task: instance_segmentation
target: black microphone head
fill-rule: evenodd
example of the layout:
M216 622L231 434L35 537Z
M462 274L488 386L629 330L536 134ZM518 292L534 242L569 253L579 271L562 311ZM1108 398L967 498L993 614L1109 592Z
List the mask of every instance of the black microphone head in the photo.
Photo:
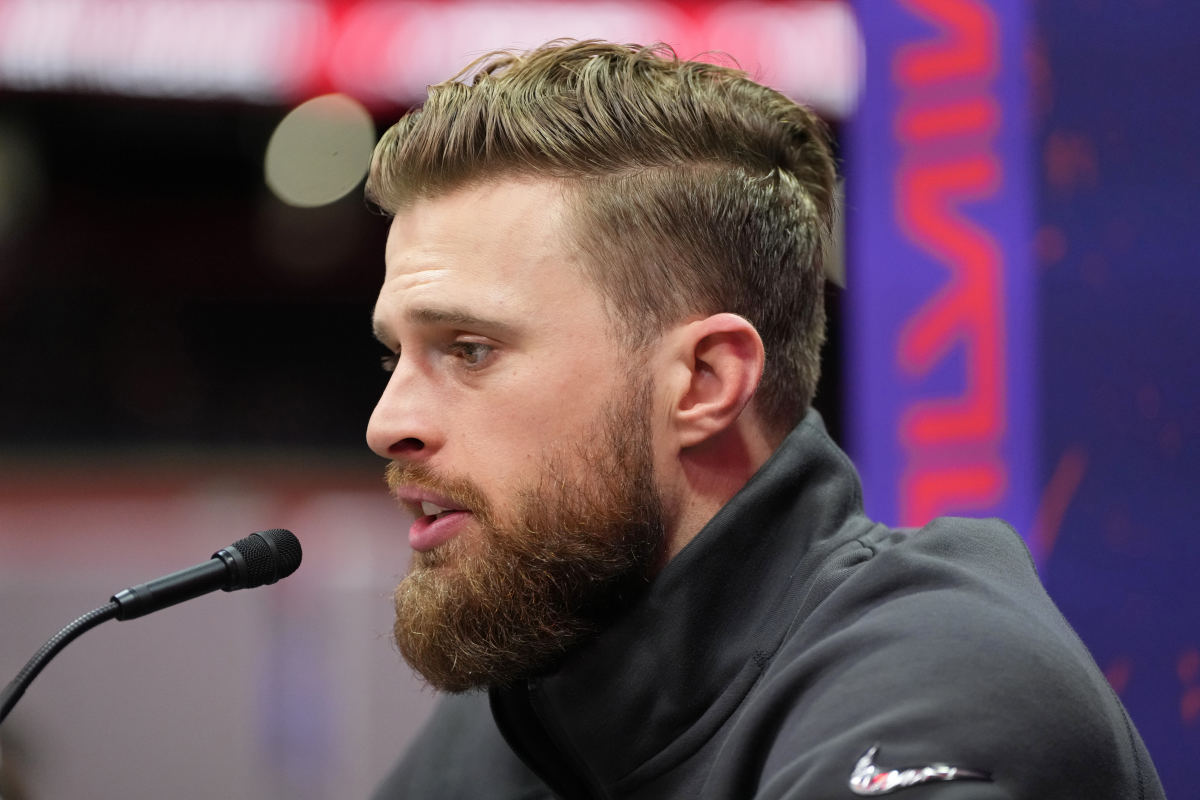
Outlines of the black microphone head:
M283 529L273 529L254 533L237 541L223 551L232 556L231 570L236 573L224 589L228 591L271 584L290 575L299 567L302 557L302 549L299 541L290 531Z

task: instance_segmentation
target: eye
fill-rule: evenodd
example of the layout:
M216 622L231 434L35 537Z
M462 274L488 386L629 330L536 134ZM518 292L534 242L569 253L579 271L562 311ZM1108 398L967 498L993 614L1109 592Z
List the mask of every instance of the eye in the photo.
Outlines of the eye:
M462 362L466 368L477 368L483 365L494 350L493 346L479 342L458 340L452 343L449 348L451 353Z
M383 371L387 373L392 373L396 369L399 357L399 351L390 351L380 355L380 364Z

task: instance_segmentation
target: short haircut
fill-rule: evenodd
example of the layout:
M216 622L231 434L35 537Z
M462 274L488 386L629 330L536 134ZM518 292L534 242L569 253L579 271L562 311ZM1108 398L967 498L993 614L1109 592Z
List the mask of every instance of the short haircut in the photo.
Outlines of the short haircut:
M620 337L631 349L647 345L669 326L689 318L725 311L742 315L756 327L766 350L764 373L754 401L770 430L782 435L802 417L816 390L825 325L823 269L831 238L836 174L826 127L813 112L727 66L679 59L669 47L557 40L525 53L499 51L481 57L452 79L431 87L427 101L387 131L375 150L367 186L368 199L393 215L419 197L434 197L474 182L526 177L562 180L571 214L568 227L591 280L598 286Z

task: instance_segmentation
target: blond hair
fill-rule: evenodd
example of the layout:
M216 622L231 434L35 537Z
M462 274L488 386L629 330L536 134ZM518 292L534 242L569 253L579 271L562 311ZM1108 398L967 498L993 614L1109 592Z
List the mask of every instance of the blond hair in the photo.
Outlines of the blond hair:
M368 198L392 215L419 197L436 196L475 181L525 176L563 180L571 210L573 238L627 345L638 348L653 340L668 326L691 316L728 311L745 317L757 328L766 348L766 366L755 400L762 418L777 432L785 432L801 418L816 390L824 331L823 270L833 219L835 170L825 126L812 112L728 66L679 59L669 47L556 40L526 53L499 51L480 58L449 81L430 87L428 100L387 131L375 151L368 181Z

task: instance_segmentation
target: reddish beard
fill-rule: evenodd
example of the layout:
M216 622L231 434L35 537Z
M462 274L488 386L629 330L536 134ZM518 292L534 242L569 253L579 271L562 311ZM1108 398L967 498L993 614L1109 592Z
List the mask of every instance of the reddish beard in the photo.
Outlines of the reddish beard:
M406 660L431 686L451 693L510 684L551 670L571 647L595 631L646 584L665 540L664 507L655 485L648 420L648 384L606 410L595 428L581 439L570 461L561 453L549 456L535 485L519 492L513 520L499 520L481 491L468 481L442 478L421 464L389 464L388 485L420 486L441 494L474 514L473 529L427 552L415 554L411 571L395 590L395 642Z

